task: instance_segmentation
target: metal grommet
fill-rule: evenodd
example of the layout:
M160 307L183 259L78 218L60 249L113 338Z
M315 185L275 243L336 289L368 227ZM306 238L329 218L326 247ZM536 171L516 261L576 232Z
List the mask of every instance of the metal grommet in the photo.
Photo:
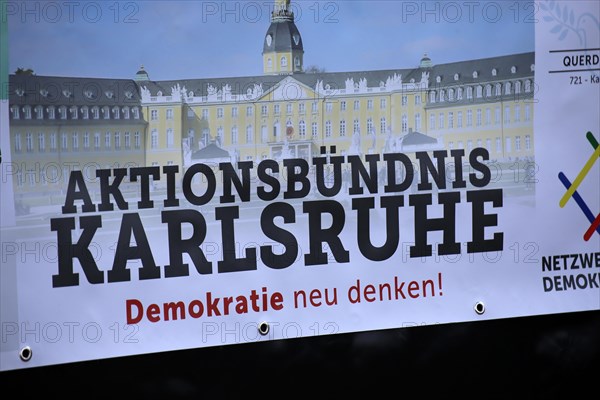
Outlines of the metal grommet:
M270 327L268 323L266 322L261 322L258 326L258 330L260 334L264 336L268 334L270 329Z
M482 302L480 301L476 303L474 307L475 312L479 315L481 315L485 313L485 304Z
M30 347L28 346L26 346L22 348L19 353L20 359L25 362L28 362L32 357L32 351Z

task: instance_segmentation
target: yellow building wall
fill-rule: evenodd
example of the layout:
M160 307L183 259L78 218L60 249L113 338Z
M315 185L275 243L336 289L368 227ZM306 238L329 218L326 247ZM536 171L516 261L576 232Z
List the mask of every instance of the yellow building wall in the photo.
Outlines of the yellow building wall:
M146 145L146 165L151 166L182 165L182 152L183 126L182 122L183 118L184 106L181 103L177 104L154 104L150 106L143 107L144 119L148 121L148 139Z
M30 206L49 204L64 201L64 190L66 189L71 171L76 170L82 171L87 186L93 198L97 200L99 195L97 187L96 169L106 169L140 167L146 165L145 153L146 139L146 122L138 120L137 122L113 124L73 124L68 126L49 124L11 124L10 135L12 155L12 170L14 191L17 197ZM123 189L126 193L129 189L126 178ZM139 147L136 147L136 132L139 136ZM126 142L126 134L129 133L129 147ZM28 135L31 135L31 145L28 144ZM98 147L95 138L97 133L99 138ZM43 135L43 143L40 142L40 134ZM117 147L117 136L121 145Z
M272 74L287 73L298 72L302 70L303 60L303 54L290 51L288 52L271 52L263 54L263 72L266 74ZM300 68L295 68L294 57L297 56L300 58ZM282 67L281 61L284 56L287 61L286 65ZM271 64L269 64L269 59L271 59Z

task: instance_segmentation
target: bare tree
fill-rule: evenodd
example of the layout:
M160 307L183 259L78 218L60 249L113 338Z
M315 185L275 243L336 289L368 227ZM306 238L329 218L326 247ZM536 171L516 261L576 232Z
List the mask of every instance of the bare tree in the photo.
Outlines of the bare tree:
M326 72L326 68L322 68L316 65L311 65L306 68L305 69L305 73L311 73L315 74L318 73L322 73Z
M34 71L30 68L25 69L20 67L15 71L15 75L29 75L27 76L35 75Z

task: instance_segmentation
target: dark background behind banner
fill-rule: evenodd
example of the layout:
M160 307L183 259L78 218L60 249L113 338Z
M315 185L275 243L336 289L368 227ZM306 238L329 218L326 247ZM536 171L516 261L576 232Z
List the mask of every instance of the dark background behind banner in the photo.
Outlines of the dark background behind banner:
M3 394L12 389L28 398L32 395L79 397L134 398L166 399L171 398L288 398L296 396L318 398L339 398L343 395L360 396L367 398L407 398L412 395L422 398L439 397L458 394L482 398L571 398L582 393L591 393L584 398L598 398L600 378L600 311L594 311L377 331L205 348L69 364L0 373Z

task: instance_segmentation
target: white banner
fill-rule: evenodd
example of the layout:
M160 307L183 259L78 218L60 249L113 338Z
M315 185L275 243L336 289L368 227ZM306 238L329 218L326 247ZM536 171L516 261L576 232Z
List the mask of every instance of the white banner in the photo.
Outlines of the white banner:
M0 368L4 370L192 348L405 327L594 310L600 309L600 23L600 5L596 2L568 1L457 3L382 2L398 9L397 30L403 33L413 24L423 30L433 17L441 34L462 29L465 41L512 41L511 30L528 26L534 49L476 57L461 54L464 45L455 40L454 58L439 63L425 55L418 66L395 56L393 68L348 72L308 71L303 59L315 10L277 0L265 21L264 74L243 78L155 81L142 67L134 79L56 78L24 71L10 76L9 105L2 108L2 330ZM341 30L347 5L317 3L320 18L338 18ZM227 17L217 3L199 2L205 18ZM21 3L6 2L2 15L22 20ZM247 5L226 11L254 19ZM145 2L127 11L143 19ZM478 26L486 37L466 36ZM311 46L331 46L332 37ZM414 40L400 34L391 41ZM434 40L420 44L440 49Z

